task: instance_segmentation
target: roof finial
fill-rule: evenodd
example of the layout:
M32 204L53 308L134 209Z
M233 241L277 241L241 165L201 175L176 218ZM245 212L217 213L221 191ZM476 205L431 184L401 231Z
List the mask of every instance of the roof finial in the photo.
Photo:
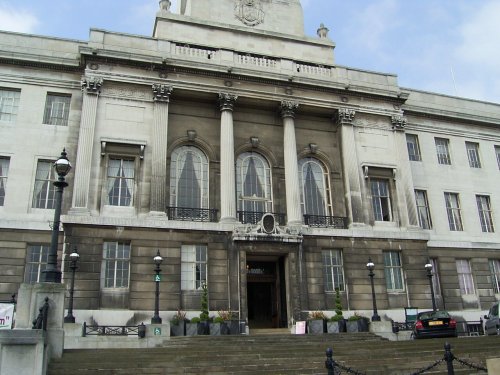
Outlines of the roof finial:
M171 2L170 0L160 0L159 3L160 11L170 12Z
M320 26L317 31L317 35L321 38L323 39L328 38L328 35L329 29L325 27L323 23L321 23Z

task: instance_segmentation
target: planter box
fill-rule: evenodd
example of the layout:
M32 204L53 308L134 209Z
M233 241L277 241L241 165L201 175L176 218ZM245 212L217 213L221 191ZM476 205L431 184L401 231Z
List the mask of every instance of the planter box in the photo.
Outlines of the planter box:
M185 322L183 321L176 324L171 323L170 326L171 336L184 336L185 334Z
M185 332L186 336L193 336L198 335L198 323L196 323L186 322L185 327Z
M225 323L228 325L229 334L233 335L234 334L239 334L243 333L245 322L244 320L232 320Z
M356 321L347 321L347 332L368 332L368 321L365 319L360 319Z
M346 326L346 321L344 320L341 320L337 321L328 321L327 324L327 333L338 333L345 332L347 331Z
M209 325L209 327L210 335L214 335L216 336L221 335L225 335L229 334L229 329L226 323L215 323L211 322Z
M203 321L199 323L198 324L197 328L198 332L198 335L208 335L209 333L209 322L207 321Z
M308 320L307 323L307 332L310 334L322 334L326 332L326 321L322 320Z

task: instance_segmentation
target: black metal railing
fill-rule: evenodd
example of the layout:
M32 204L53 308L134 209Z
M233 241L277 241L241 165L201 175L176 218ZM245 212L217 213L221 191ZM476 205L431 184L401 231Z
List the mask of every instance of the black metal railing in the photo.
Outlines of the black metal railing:
M313 215L303 214L304 220L304 224L313 227L320 227L340 229L347 229L347 217L329 216Z
M167 206L166 209L167 216L169 220L191 221L202 222L216 222L217 218L218 210L216 209L191 208L185 207L173 207Z
M44 302L43 306L39 308L39 313L38 315L33 321L32 329L41 329L45 331L47 330L48 314L49 306L49 302L48 304L49 299L47 296L44 300Z
M137 326L118 326L96 325L88 325L84 321L82 328L82 337L91 336L139 336L139 332L141 325Z
M238 221L244 224L257 224L267 212L251 211L237 211ZM282 213L271 213L275 218L277 225L286 225L286 214Z

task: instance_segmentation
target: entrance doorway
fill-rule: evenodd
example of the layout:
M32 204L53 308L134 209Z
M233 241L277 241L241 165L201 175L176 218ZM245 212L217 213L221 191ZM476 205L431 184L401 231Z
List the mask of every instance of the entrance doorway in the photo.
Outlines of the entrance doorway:
M287 327L286 294L284 264L284 257L262 257L256 258L251 256L247 256L247 292L248 320L250 328L276 328Z

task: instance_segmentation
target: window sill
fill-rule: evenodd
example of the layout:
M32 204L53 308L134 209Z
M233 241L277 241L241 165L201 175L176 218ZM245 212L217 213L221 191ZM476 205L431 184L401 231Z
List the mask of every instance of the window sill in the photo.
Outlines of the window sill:
M101 216L106 216L121 217L125 216L128 217L132 217L136 216L136 212L135 207L115 206L108 205L104 205L101 212Z

